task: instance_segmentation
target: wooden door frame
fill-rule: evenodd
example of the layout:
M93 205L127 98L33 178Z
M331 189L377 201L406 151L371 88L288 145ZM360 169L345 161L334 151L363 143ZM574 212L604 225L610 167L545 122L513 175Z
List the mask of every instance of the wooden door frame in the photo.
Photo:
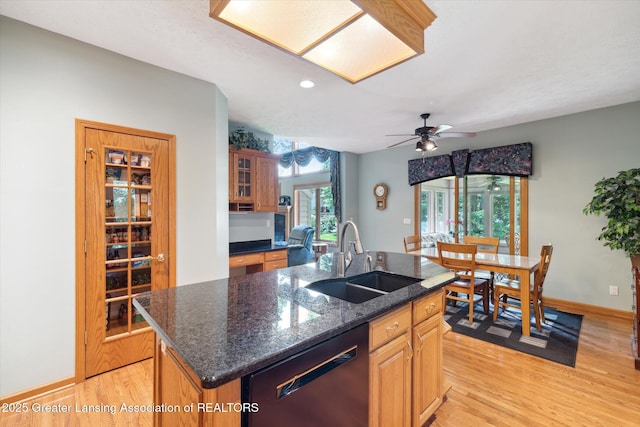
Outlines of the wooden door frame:
M75 118L75 194L76 198L75 209L75 275L76 289L75 312L76 318L75 351L75 382L80 383L86 379L86 356L85 351L86 339L85 335L86 325L86 282L85 278L86 266L85 251L86 229L86 221L85 172L86 156L91 154L85 152L85 129L90 128L113 132L129 134L164 140L169 143L169 157L168 164L169 186L168 192L169 204L169 254L167 262L169 263L169 287L174 287L176 279L176 168L175 135L167 134Z

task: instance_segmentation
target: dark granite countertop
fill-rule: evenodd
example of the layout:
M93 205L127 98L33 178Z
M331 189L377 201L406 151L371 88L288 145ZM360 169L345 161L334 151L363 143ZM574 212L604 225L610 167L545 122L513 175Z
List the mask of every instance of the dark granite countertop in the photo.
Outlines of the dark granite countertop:
M229 243L229 255L236 255L253 253L260 252L265 252L277 250L287 249L287 245L278 245L272 244L271 239L262 239L264 240L245 241L237 242L233 242Z
M213 388L262 368L325 340L369 321L397 307L440 288L455 277L452 273L425 258L398 253L372 252L373 268L421 279L415 284L359 304L355 304L307 290L305 286L315 281L336 277L337 254L325 254L315 263L144 293L134 299L134 305L164 341L174 349L201 379L202 388ZM346 275L353 276L364 272L364 255L356 255Z

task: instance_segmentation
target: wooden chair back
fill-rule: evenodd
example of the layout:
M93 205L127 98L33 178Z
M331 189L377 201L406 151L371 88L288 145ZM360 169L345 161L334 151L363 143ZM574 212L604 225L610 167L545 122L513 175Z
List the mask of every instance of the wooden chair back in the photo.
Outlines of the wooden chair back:
M553 246L550 244L542 246L540 255L541 257L541 262L539 268L536 272L534 276L533 299L541 300L544 282L547 274L552 256L553 250Z
M474 244L478 247L477 251L480 252L497 254L498 252L500 239L498 237L480 236L464 236L464 244Z
M472 244L437 242L437 245L440 265L453 271L464 279L470 280L473 286L474 275L475 271L475 259L477 252L477 246Z
M405 252L415 251L421 249L421 237L418 235L411 235L413 236L408 236L403 238Z

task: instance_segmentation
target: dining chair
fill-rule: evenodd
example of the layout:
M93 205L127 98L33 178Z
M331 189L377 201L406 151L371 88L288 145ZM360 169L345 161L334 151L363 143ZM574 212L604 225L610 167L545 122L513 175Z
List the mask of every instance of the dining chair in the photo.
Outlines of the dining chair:
M477 246L472 244L437 242L438 253L440 265L453 271L460 278L444 287L444 301L446 306L447 300L468 302L469 306L469 322L473 324L473 319L474 305L480 301L483 303L483 309L485 314L489 314L489 304L488 281L486 280L477 278L475 274ZM467 295L467 298L459 295L461 294ZM476 296L481 296L477 300Z
M411 251L421 250L421 236L419 235L410 235L412 236L407 236L403 238L404 246L406 254L407 253Z
M479 236L464 236L464 243L477 245L479 253L486 253L497 254L498 252L500 241L499 237ZM483 270L479 270L475 273L477 278L487 280L489 283L489 297L491 301L493 298L493 291L495 276L494 272Z
M544 304L542 296L544 283L549 267L553 251L553 246L549 244L542 246L540 255L541 259L540 265L534 274L534 279L533 283L530 287L530 300L532 304L536 322L536 327L538 331L542 331L541 323L546 322L544 311ZM503 306L503 311L508 307L520 308L520 306L509 302L509 298L519 300L521 295L520 284L519 280L507 280L494 283L494 294L493 301L494 305L493 320L497 320L499 306Z

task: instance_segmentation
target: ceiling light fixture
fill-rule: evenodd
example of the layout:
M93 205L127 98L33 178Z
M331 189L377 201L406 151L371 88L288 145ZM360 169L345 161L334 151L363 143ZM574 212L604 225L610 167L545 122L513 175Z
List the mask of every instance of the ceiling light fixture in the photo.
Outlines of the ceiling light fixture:
M383 2L376 0L315 0L311 2L295 0L268 1L260 0L210 0L210 17L220 21L252 36L317 64L353 83L357 82L394 66L424 52L424 31L437 16L420 0L390 0Z
M298 84L303 88L312 88L316 85L315 84L313 81L309 80L303 80Z
M434 151L438 148L438 147L437 143L426 135L423 135L421 139L417 142L416 146L415 151L419 152Z
M437 143L433 140L431 139L427 139L427 143L426 141L425 146L426 151L435 151L438 147Z
M503 189L502 188L499 183L500 179L500 177L496 176L492 176L487 179L489 183L487 186L487 191L491 192L496 191L500 191Z

